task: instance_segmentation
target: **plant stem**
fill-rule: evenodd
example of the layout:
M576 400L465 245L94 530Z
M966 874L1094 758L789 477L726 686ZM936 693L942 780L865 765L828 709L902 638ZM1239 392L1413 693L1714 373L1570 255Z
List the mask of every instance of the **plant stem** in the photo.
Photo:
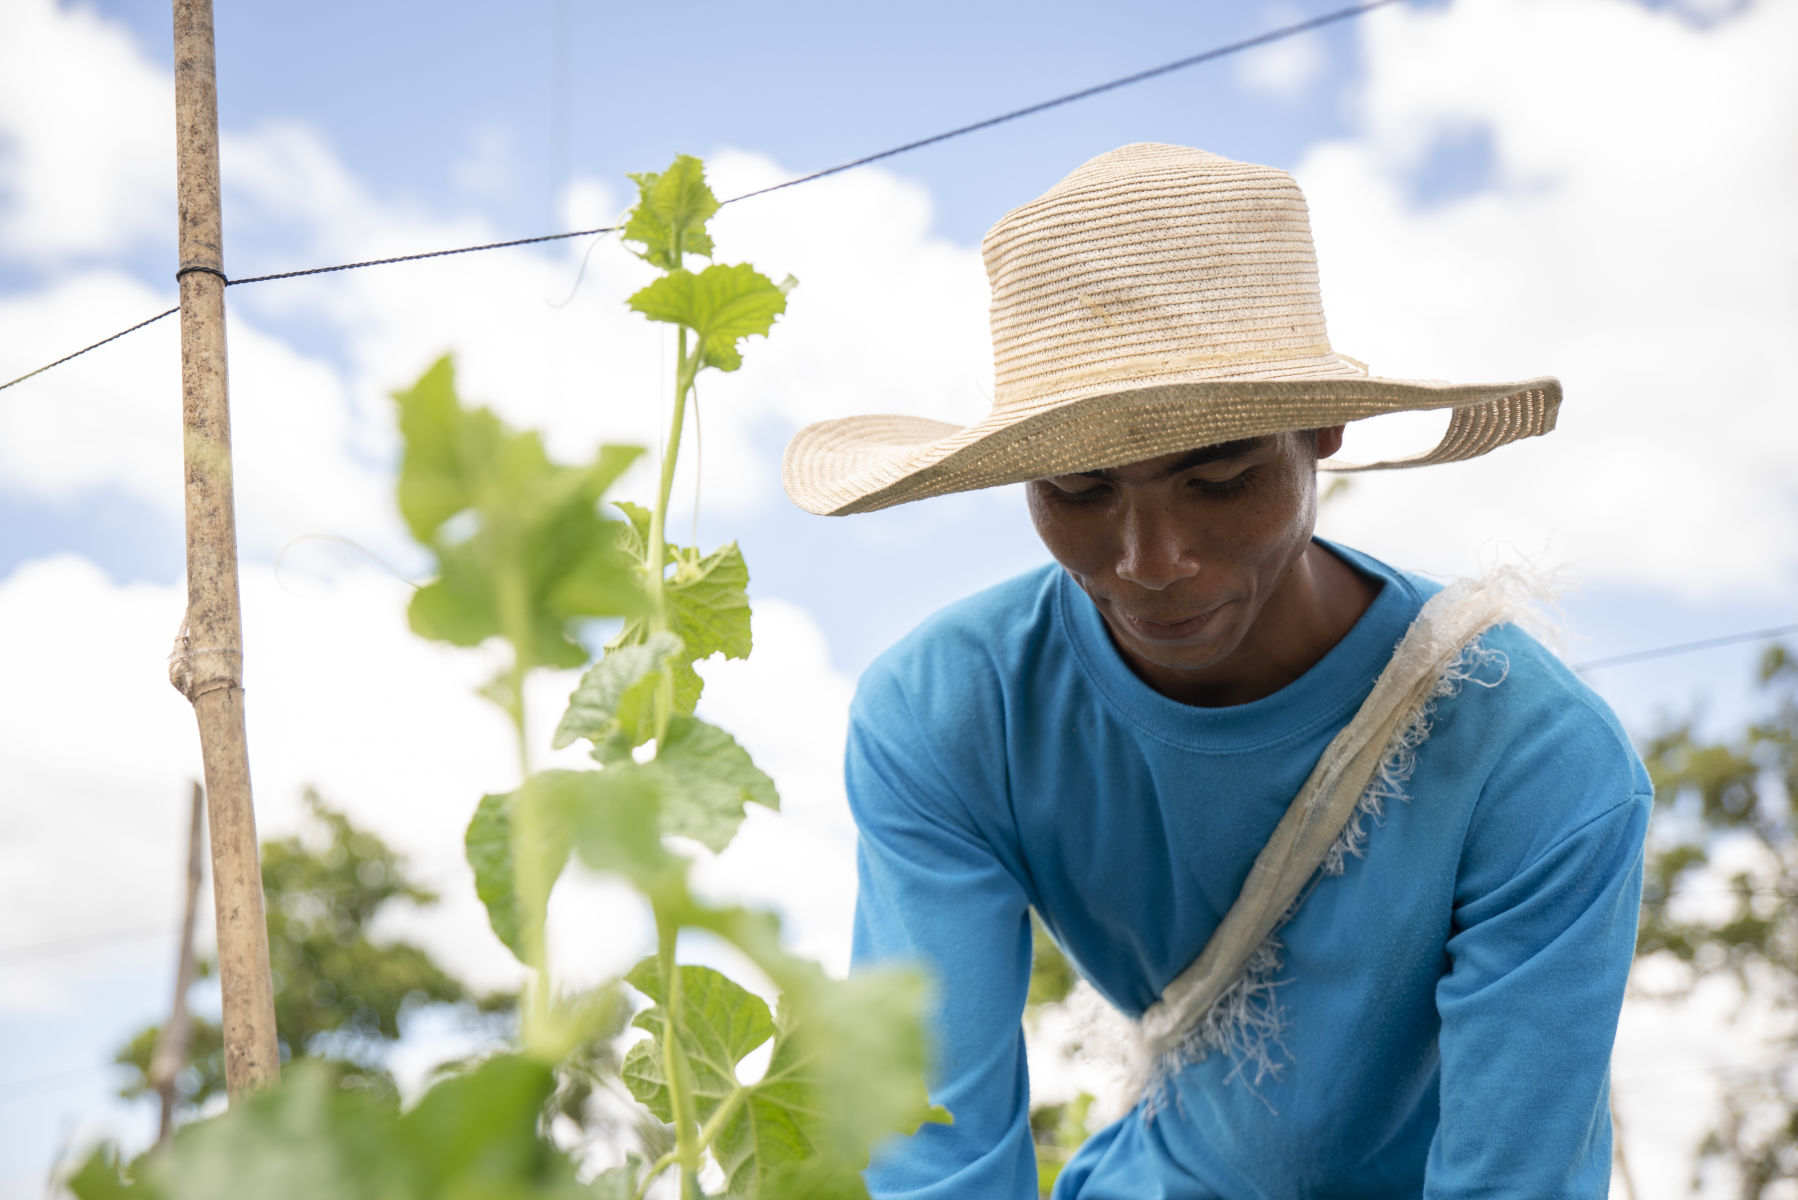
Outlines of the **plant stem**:
M699 1132L698 1143L701 1150L710 1146L746 1098L749 1089L738 1085L721 1103Z
M663 1067L676 1133L675 1157L681 1172L680 1200L697 1200L701 1195L697 1175L704 1143L695 1140L696 1122L686 1060L680 1042L683 1020L679 970L674 957L680 922L658 908L656 915L659 965L664 991ZM677 362L673 410L646 547L651 611L649 619L651 632L668 632L670 625L666 592L666 521L681 441L686 402L698 369L701 347L688 354L688 329L679 327L677 337ZM659 755L674 708L673 672L665 667L655 695L656 746ZM678 231L672 247L672 269L681 270L683 258Z
M527 916L522 932L526 963L533 973L529 999L523 1013L522 1041L527 1049L541 1049L551 1037L550 1018L551 978L546 932L548 890L543 879L540 847L544 840L542 815L532 785L533 768L529 743L525 687L530 667L531 634L525 580L520 565L503 558L499 576L502 623L513 649L513 660L506 677L507 707L514 728L521 781L513 814L512 861L521 911ZM493 535L506 537L502 529Z
M701 1145L694 1138L696 1122L692 1112L690 1089L686 1087L687 1067L678 1036L681 1025L681 1002L680 977L674 954L679 924L658 910L656 915L658 934L658 958L664 993L665 1024L662 1042L664 1075L669 1090L676 1134L675 1156L681 1171L681 1200L693 1200L701 1195L697 1178Z
M748 1088L739 1086L721 1102L719 1107L700 1130L697 1139L697 1150L702 1151L711 1146L729 1120L741 1106L749 1092ZM641 1177L635 1196L636 1200L642 1200L658 1175L680 1160L680 1152L678 1148L662 1155L649 1166Z

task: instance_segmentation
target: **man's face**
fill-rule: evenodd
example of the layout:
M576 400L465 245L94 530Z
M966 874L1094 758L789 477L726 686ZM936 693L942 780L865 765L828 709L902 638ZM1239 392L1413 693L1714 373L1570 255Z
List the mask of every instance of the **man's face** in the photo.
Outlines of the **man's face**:
M1303 603L1282 595L1282 588L1309 548L1316 514L1316 460L1340 447L1341 427L1272 436L1161 456L1114 469L1036 480L1027 485L1031 517L1046 547L1094 601L1119 648L1140 675L1166 694L1177 696L1212 682L1259 675L1264 657L1280 654L1277 626L1302 618Z

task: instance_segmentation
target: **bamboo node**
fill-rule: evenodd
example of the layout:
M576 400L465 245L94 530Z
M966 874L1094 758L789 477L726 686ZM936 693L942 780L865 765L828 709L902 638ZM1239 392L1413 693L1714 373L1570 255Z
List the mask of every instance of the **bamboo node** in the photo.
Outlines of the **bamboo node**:
M196 703L200 697L212 691L241 688L242 651L229 647L195 647L191 645L189 626L184 618L168 659L169 680L192 703Z

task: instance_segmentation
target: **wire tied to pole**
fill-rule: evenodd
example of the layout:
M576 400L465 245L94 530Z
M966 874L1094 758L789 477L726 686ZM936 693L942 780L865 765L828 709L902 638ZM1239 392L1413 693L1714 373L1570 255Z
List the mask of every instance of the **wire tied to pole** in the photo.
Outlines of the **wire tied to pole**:
M182 262L175 273L175 277L178 283L185 275L192 273L203 273L212 275L216 277L228 287L231 282L221 268L208 263L204 263L193 261Z

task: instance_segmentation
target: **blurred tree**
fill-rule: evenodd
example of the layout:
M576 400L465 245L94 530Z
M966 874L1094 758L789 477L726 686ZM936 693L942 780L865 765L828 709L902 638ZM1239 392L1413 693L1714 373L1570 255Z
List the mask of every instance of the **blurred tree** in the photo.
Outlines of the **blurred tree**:
M1669 727L1647 741L1642 752L1656 788L1656 810L1650 833L1637 957L1666 953L1688 966L1691 983L1713 976L1733 976L1746 1002L1764 1006L1771 1015L1775 1032L1759 1067L1725 1081L1723 1117L1701 1145L1694 1188L1708 1167L1733 1168L1743 1200L1771 1198L1776 1182L1798 1179L1798 658L1784 645L1768 649L1759 668L1759 684L1770 700L1767 715L1733 737L1711 742L1696 735L1691 721Z
M1087 1116L1095 1098L1083 1091L1063 1103L1032 1103L1029 1120L1036 1153L1040 1195L1047 1198L1060 1171L1087 1136ZM1079 977L1033 909L1031 914L1033 955L1026 1005L1026 1022L1035 1025L1045 1011L1065 1004Z
M400 1036L402 1018L423 1005L450 1004L497 1016L510 1012L515 998L509 994L475 997L419 947L405 942L373 942L367 933L379 915L395 902L426 908L439 900L436 894L408 878L402 857L375 834L359 828L310 789L304 795L313 826L301 835L268 841L261 851L278 1039L283 1060L321 1056L342 1064L341 1086L393 1094L394 1083L382 1064L387 1051ZM221 1033L215 1021L194 1017L190 1061L176 1081L181 1108L190 1113L224 1091ZM151 1094L147 1075L160 1027L144 1028L116 1053L115 1061L136 1069L120 1094L128 1099ZM203 961L199 977L211 974L212 962Z

